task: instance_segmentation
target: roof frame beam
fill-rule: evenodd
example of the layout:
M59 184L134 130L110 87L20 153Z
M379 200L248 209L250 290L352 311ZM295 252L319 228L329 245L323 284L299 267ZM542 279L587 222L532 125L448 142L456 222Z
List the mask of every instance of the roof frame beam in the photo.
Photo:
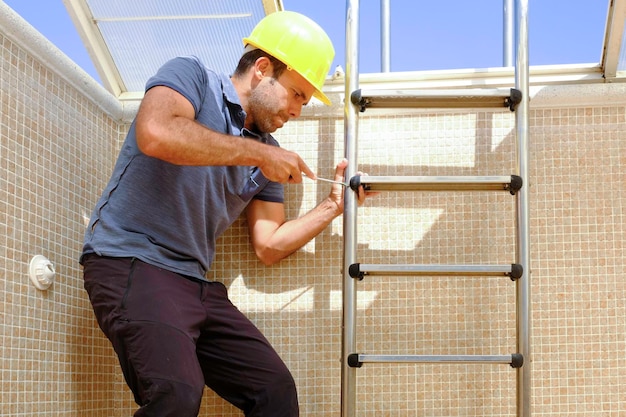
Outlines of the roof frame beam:
M611 0L608 8L607 21L603 46L603 50L601 64L605 80L609 82L613 81L617 76L624 30L624 26L626 22L626 0Z
M126 91L126 86L108 49L106 42L101 33L96 20L95 20L86 0L62 0L65 6L78 31L106 89L108 89L115 97L119 97L121 93Z

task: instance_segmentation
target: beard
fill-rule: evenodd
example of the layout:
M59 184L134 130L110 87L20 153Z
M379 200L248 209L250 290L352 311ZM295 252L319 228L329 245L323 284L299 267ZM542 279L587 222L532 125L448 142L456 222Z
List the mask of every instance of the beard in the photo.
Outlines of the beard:
M274 92L275 79L271 78L267 84L259 84L251 93L248 99L250 116L252 117L254 129L259 133L270 133L274 132L284 124L288 119L288 117L283 117L277 109L280 108Z

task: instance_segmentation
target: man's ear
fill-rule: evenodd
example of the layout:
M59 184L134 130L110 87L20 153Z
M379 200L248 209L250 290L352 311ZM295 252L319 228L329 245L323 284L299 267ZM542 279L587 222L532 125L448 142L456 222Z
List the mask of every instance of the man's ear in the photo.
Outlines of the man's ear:
M271 76L273 70L271 62L268 57L262 56L255 61L254 69L256 77L260 79L266 76Z

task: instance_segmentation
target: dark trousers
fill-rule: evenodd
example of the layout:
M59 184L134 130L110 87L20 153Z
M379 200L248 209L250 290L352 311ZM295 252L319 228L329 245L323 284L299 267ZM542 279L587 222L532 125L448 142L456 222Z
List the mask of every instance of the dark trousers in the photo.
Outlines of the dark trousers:
M226 287L219 282L203 282L185 277L145 263L133 258L108 258L89 255L84 259L84 283L100 327L111 342L118 356L125 379L140 407L134 417L194 417L198 414L205 385L244 412L246 416L296 417L299 413L295 383L287 367L263 335L228 299Z

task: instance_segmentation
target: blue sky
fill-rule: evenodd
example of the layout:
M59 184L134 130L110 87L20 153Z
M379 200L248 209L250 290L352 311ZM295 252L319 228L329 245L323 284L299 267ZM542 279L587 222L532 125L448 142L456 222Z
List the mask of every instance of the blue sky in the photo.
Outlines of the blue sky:
M391 71L400 71L496 67L502 65L502 18L503 0L449 0L445 1L425 0L391 0ZM529 56L531 65L599 63L601 56L608 4L608 0L529 0ZM97 73L77 32L61 0L3 0L13 9L87 72L98 79ZM298 11L317 21L328 33L336 47L336 57L332 68L343 63L345 55L345 2L338 0L283 0L285 9ZM360 4L361 14L361 44L360 73L380 72L380 0L362 0Z

